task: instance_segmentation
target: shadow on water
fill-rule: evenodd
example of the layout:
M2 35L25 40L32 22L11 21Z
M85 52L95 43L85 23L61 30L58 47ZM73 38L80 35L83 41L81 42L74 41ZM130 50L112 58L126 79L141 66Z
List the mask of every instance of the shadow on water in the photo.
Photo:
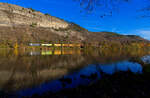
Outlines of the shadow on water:
M149 55L149 50L148 52L140 50L128 52L124 51L118 51L117 53L113 51L106 51L95 49L91 51L83 50L74 50L68 49L70 50L60 50L38 51L21 51L8 50L10 51L2 50L0 52L0 89L3 93L0 94L6 95L13 94L11 95L20 96L32 96L36 94L41 95L41 96L47 92L50 92L55 93L60 92L66 89L75 88L81 86L87 86L91 84L96 84L98 80L99 81L105 79L107 75L111 75L112 76L116 74L116 73L125 72L129 72L129 71L135 74L136 75L140 75L144 73L142 72L147 72L149 71L149 67L145 66L145 65L150 63L148 53Z

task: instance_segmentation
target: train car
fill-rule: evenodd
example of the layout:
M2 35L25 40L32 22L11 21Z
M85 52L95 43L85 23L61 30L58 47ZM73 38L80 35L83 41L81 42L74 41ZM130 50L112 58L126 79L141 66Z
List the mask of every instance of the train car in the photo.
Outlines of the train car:
M59 44L54 44L55 47L61 47L63 45Z
M50 44L41 44L41 46L43 46L50 47L54 45Z
M41 46L41 44L37 43L29 43L29 46Z
M66 44L62 44L63 47L68 47L70 45Z

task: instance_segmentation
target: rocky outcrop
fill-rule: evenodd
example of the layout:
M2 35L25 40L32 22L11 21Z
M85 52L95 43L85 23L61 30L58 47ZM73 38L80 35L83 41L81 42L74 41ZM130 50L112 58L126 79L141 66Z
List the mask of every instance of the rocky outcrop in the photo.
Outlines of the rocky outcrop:
M13 26L24 25L28 25L40 27L45 27L57 29L62 28L66 28L68 27L68 23L62 20L52 16L48 15L48 14L46 15L40 12L33 10L34 9L25 8L15 5L4 3L0 3L0 26Z

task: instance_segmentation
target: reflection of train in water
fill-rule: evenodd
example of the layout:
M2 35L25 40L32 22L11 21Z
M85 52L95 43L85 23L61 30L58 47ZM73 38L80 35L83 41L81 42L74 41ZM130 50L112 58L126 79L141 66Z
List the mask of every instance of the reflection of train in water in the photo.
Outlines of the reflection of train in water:
M46 51L34 51L30 52L31 57L32 56L41 55L68 55L77 54L81 54L81 50L50 50Z
M30 52L30 55L33 55L31 56L36 55L67 55L76 54L80 54L81 51L79 50L74 51L76 50L65 50L61 49L63 50L55 50L41 51L35 52L37 51ZM38 46L41 47L81 47L81 44L45 44L33 43L29 43L29 46L38 47Z
M81 47L83 45L79 44L45 44L33 43L29 43L29 46L37 46L50 47Z

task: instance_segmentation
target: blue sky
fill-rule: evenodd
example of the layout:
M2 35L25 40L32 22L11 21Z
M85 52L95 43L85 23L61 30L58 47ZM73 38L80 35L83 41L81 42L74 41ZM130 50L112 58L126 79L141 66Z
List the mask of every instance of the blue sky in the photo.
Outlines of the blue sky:
M99 31L109 31L116 32L122 34L131 34L138 35L145 38L150 40L150 18L141 18L140 16L144 14L138 10L141 8L146 6L147 4L142 1L144 0L131 0L133 1L128 3L130 4L125 3L121 4L118 6L119 10L114 10L113 12L113 16L109 17L110 16L103 17L105 18L100 18L100 13L104 11L105 10L98 7L97 7L92 14L82 13L81 14L81 9L79 3L75 2L72 0L1 0L1 2L5 2L22 6L28 8L32 8L36 10L40 11L44 13L49 13L50 15L58 17L70 22L73 22L89 30L90 31L98 32Z

